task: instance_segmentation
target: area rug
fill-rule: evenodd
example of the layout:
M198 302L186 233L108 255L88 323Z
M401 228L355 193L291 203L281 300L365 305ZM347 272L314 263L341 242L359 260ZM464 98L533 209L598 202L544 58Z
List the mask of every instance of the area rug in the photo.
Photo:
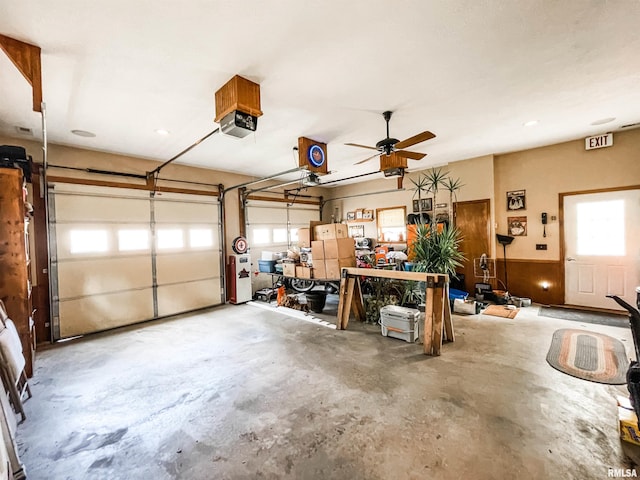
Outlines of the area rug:
M626 384L626 372L629 364L624 345L618 340L607 335L578 329L561 329L554 332L550 348L546 358L547 362L554 368L569 375L589 381L607 384L617 385Z
M580 322L627 328L629 327L628 317L620 315L603 313L583 310L565 308L547 307L542 306L539 310L538 315L547 317Z
M490 315L500 317L512 319L515 318L519 311L519 308L510 309L505 306L497 305L489 305L486 309L482 311L482 314Z

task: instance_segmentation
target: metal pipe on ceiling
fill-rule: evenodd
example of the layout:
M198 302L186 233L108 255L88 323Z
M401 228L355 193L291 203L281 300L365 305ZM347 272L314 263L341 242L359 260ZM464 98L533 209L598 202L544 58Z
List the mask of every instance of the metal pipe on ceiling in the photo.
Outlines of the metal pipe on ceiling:
M285 174L297 172L303 170L307 170L306 166L298 167L281 172L272 175L248 182L232 186L226 189L225 191L228 191L241 188L246 187L272 179L276 178ZM292 181L288 183L293 183Z
M221 129L217 128L212 131L203 137L198 140L188 147L180 152L179 153L162 164L155 169L147 173L147 177L150 177L160 172L160 170L194 148L208 138L220 131Z
M250 194L268 190L273 189L292 184L300 182L300 178L295 180L281 183L260 188L259 189L249 190L245 193L248 195Z
M336 183L352 179L359 178L366 176L376 174L381 172L378 170L376 171L370 172L340 179L333 180L326 182L321 183L319 186L322 186L334 183Z

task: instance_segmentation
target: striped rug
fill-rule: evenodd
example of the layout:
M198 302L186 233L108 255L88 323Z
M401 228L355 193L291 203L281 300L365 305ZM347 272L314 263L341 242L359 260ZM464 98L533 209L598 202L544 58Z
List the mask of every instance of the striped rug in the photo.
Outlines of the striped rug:
M626 383L626 374L629 364L624 345L618 340L607 335L578 329L561 329L554 332L551 345L546 360L552 367L562 372L575 377L599 383L620 385Z

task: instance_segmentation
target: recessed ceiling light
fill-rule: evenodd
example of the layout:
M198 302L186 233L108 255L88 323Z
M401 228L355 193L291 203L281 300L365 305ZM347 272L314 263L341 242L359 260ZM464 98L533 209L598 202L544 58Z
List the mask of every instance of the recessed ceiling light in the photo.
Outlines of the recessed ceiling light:
M96 134L93 133L88 131L75 129L77 130L73 130L70 132L78 136L90 138L92 137L96 137Z
M538 124L540 122L537 120L532 120L523 124L523 126L528 127L534 126Z
M164 129L156 129L155 132L160 135L168 135L170 132L168 130Z
M590 124L594 126L601 125L612 122L613 121L617 118L614 117L607 117L609 118L605 118L597 120Z

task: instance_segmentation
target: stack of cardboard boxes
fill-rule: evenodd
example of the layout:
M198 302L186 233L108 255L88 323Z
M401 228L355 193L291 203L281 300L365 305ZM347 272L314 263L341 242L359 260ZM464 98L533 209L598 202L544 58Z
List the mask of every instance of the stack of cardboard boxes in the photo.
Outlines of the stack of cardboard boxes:
M324 224L316 225L312 224L311 228L299 228L298 233L298 244L301 254L300 264L283 263L283 275L300 278L333 279L340 279L341 268L356 266L354 239L348 238L347 224Z
M353 239L348 237L347 232L347 225L343 224L327 224L314 226L314 239L311 243L314 273L314 278L325 279L339 279L342 267L356 267L355 250L355 244Z

